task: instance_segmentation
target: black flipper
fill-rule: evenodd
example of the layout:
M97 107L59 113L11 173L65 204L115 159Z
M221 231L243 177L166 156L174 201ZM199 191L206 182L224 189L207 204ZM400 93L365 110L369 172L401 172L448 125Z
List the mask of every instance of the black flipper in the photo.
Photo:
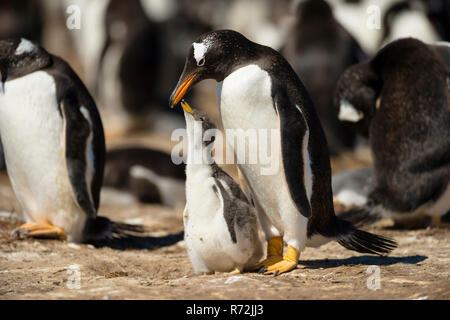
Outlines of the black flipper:
M308 133L308 128L306 120L300 109L289 100L285 87L282 84L272 83L272 97L274 101L274 105L279 117L282 159L285 177L291 197L297 208L300 213L307 218L311 217L311 207L308 199L304 182L304 161L303 148L304 136Z
M234 206L236 205L233 200L227 192L220 181L218 179L214 179L215 183L212 187L214 191L221 201L223 206L224 217L233 243L237 243L236 233L235 228L235 224L237 208Z
M105 141L102 122L94 100L83 83L67 63L56 56L52 56L53 65L44 71L53 76L55 80L59 111L64 121L65 129L65 154L68 173L72 186L74 198L82 209L84 210L89 218L95 217L100 201L100 190L103 182L103 178L105 158ZM94 173L88 187L85 173L87 156L86 151L86 144L91 133L92 135L92 148L88 149L92 156ZM85 118L88 114L91 123ZM80 112L84 111L84 115Z
M88 167L88 161L95 161L96 155L92 144L94 139L93 126L82 113L80 104L75 93L70 90L67 90L60 101L60 109L64 120L65 128L65 154L68 173L70 179L75 200L89 218L95 218L98 206L99 190L93 190L93 184L88 185L89 183L86 178ZM96 169L96 165L93 163L94 174L90 177L93 182L96 177L94 176L104 172L99 173ZM87 159L90 157L94 158L91 160ZM90 138L92 142L89 142Z

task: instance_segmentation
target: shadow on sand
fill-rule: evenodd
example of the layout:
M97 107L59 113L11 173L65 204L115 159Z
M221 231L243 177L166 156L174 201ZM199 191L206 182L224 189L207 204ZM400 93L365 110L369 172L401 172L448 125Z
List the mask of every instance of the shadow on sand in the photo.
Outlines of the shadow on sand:
M309 260L300 260L299 265L309 269L328 268L333 268L341 266L364 265L377 265L381 266L390 265L401 263L408 264L416 264L423 261L429 257L418 255L413 256L401 257L375 256L363 256L351 257L343 259L331 259Z

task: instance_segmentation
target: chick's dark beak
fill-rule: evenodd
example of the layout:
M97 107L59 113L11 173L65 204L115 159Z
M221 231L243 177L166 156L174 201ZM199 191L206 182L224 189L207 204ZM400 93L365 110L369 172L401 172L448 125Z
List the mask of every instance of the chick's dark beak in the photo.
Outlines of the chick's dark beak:
M192 85L192 84L198 73L197 72L190 76L186 79L183 79L186 77L181 77L179 82L172 93L169 100L169 104L170 108L172 108L177 104L178 104L189 89Z

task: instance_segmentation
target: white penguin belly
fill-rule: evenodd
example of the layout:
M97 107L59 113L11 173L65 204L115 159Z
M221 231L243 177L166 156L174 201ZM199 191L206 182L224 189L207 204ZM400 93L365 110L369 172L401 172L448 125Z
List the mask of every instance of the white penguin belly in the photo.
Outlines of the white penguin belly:
M74 201L71 185L66 168L64 122L58 110L54 79L45 72L39 71L23 77L6 82L5 93L0 93L0 132L4 150L8 174L16 196L27 221L41 223L49 223L63 229L67 234L69 240L77 241L81 235L85 219L85 214Z
M276 114L271 93L271 79L267 72L254 65L250 65L239 69L228 76L217 88L217 95L222 122L225 130L230 129L256 130L257 133L259 129L269 130L267 136L271 136L270 130L277 130L277 139L270 139L270 143L276 143L277 157L275 159L277 170L269 174L262 174L264 166L260 162L253 164L247 162L238 164L254 196L270 221L289 244L301 250L305 244L307 219L298 212L292 199L285 179L281 156L279 119ZM260 135L257 149L248 148L246 152L260 152L261 140ZM271 148L267 147L269 153Z
M212 188L213 182L211 176L211 170L206 166L202 168L197 168L191 172L188 164L187 171L186 192L187 204L184 219L185 239L188 255L194 270L197 274L202 273L209 273L214 271L225 272L231 271L238 267L241 268L247 263L254 253L252 248L257 247L249 242L251 241L240 236L239 231L235 228L237 239L237 243L233 243L224 217L223 210L219 199ZM207 183L210 178L211 184Z

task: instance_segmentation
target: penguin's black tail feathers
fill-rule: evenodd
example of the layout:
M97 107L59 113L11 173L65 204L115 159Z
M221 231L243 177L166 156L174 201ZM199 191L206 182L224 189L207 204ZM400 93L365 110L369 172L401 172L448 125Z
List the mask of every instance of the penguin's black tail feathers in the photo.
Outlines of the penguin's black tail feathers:
M143 226L124 223L119 222L115 222L105 217L98 216L94 219L90 219L87 223L84 232L84 236L85 242L95 245L98 242L102 242L108 239L117 239L124 238L132 234L140 234L146 231Z
M344 212L338 215L339 218L350 222L357 227L367 226L372 224L382 219L381 215L374 207L367 205L361 207L355 208Z
M360 230L353 226L350 222L338 219L342 232L337 238L337 242L344 247L350 250L356 251L362 253L366 253L379 255L383 255L387 254L397 247L397 244L395 240Z
M94 219L90 219L86 225L83 243L87 243L99 248L106 247L119 250L136 249L155 249L166 246L172 245L184 239L184 232L179 232L162 236L153 236L149 234L151 231L144 226L117 222L112 221L105 217L100 217L98 216Z

